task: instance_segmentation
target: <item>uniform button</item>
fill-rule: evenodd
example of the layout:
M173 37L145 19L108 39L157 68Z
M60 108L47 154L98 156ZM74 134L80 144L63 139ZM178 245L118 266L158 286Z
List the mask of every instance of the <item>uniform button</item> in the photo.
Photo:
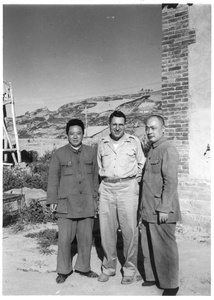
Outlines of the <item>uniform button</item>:
M81 184L81 181L79 181L79 184Z
M81 190L80 193L81 194L82 194Z

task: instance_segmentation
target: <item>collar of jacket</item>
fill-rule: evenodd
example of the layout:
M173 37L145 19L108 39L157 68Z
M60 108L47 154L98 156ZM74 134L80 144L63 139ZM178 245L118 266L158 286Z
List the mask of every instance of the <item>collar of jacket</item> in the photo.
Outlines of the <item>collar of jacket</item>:
M76 149L72 147L70 143L68 145L69 147L73 152L79 154L77 153L81 153L82 149L82 143L79 149Z
M152 148L156 148L158 146L162 143L166 141L167 140L163 135L159 140L152 144Z
M126 133L124 133L124 134L120 139L120 141L129 141L129 139L130 135ZM103 138L105 144L106 143L109 143L114 140L110 137L110 133L109 135Z

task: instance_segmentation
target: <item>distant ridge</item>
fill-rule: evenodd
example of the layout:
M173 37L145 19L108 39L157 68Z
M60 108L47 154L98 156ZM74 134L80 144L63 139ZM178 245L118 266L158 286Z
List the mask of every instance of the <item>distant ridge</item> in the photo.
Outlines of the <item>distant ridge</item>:
M132 132L134 128L144 126L144 122L147 116L152 113L161 113L161 90L157 91L142 91L131 94L93 97L77 102L71 102L63 105L58 109L54 111L49 110L48 107L40 108L32 112L27 112L23 115L16 117L19 138L50 138L66 138L65 130L65 126L68 120L74 118L81 118L88 127L101 126L108 126L108 117L112 111L117 109L123 111L127 117L127 127L128 131ZM12 124L11 120L8 120L8 131L12 130Z

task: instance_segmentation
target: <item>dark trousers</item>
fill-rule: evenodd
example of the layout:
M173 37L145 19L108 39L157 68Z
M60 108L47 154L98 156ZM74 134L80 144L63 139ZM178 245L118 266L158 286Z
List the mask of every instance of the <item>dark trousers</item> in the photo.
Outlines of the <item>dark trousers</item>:
M75 237L75 235L77 239L77 243L78 253L74 269L79 271L86 272L90 270L90 262L92 243L92 233L94 221L94 218L74 219L70 219L58 218L58 227L59 233L58 244L57 267L57 273L64 274L69 274L72 270L71 244Z
M175 230L176 224L174 223L155 224L146 222L143 222L141 229L141 244L143 253L144 261L144 265L146 281L156 281L159 283L159 287L165 289L171 288L175 288L179 286L179 262L178 249L176 240L175 235Z

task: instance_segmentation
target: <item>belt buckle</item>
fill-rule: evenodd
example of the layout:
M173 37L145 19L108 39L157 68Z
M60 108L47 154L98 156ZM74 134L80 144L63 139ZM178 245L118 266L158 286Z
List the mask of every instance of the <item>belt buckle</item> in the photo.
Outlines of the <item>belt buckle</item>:
M112 182L115 183L119 182L121 180L119 179L113 179Z

